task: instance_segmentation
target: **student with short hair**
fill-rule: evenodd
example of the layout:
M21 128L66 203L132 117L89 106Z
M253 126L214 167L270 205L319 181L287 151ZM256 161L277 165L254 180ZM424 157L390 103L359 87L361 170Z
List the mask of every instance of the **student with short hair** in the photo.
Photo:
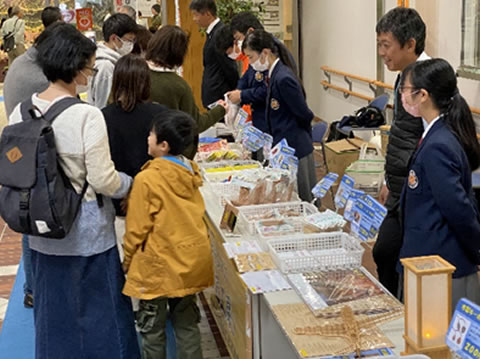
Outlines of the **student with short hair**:
M213 285L213 263L209 238L204 220L205 206L199 188L202 184L202 178L197 164L181 155L193 141L195 132L195 122L189 115L181 111L169 110L156 118L148 139L148 153L153 157L136 177L129 197L126 221L126 233L124 239L125 259L123 264L127 279L123 293L136 298L140 298L139 309L137 313L137 326L142 338L142 350L143 358L166 358L166 340L165 330L166 316L170 316L175 333L177 358L186 359L202 359L201 338L198 326L199 316L195 294Z
M410 8L398 7L391 10L380 19L376 26L378 54L382 57L388 70L400 72L395 83L394 116L391 127L389 141L386 152L385 183L380 194L380 202L384 203L388 212L380 228L376 242L373 249L373 255L377 268L379 280L392 294L396 295L398 291L399 278L396 268L402 241L399 206L401 192L408 174L408 163L417 146L424 129L424 125L421 118L413 116L405 111L402 105L401 96L398 90L401 74L406 67L412 63L430 58L424 52L426 32L425 24L416 10Z
M115 65L120 58L132 51L136 39L137 25L133 19L127 15L118 13L109 17L104 23L102 29L104 42L99 44L97 49L95 67L97 71L88 89L88 102L100 109L106 106L107 104L111 89L114 69Z
M34 317L35 323L35 359L57 358L90 358L135 359L140 358L130 299L120 294L125 281L116 245L114 226L114 210L110 197L123 198L128 193L131 183L131 177L116 171L110 156L105 122L100 110L81 101L72 105L59 114L52 123L59 164L75 190L80 193L84 185L88 184L75 220L68 234L61 240L33 236L29 236L29 243L32 251L33 285L35 293ZM56 102L68 97L75 98L87 84L94 71L96 45L70 24L58 24L51 35L37 46L37 60L50 84L45 90L30 97L38 115L45 112ZM21 105L17 105L9 119L10 125L22 121ZM99 205L96 194L102 195L104 205Z
M403 241L399 258L435 255L439 255L454 266L452 285L452 308L455 308L459 300L464 297L476 303L480 302L480 285L477 273L480 262L480 229L479 214L472 187L472 171L480 166L480 148L471 111L466 102L459 92L455 70L444 59L431 59L412 63L403 71L399 90L403 107L412 117L421 117L426 125L417 148L409 162L408 175L400 201L403 235Z
M219 30L225 26L217 16L217 8L214 0L193 0L190 4L190 8L194 20L200 28L205 29L207 38L203 50L203 66L202 89L202 105L206 108L219 99L223 99L225 93L236 88L239 77L235 61L229 58L223 53L218 52L216 48L216 37Z
M182 65L188 48L189 37L180 27L172 25L166 25L156 32L149 43L147 50L146 57L150 70L152 88L151 89L151 97L152 101L162 104L171 109L180 110L190 115L195 121L197 125L195 131L194 141L186 147L183 153L188 159L193 159L197 151L198 139L198 135L212 126L219 121L224 118L227 107L224 101L220 100L218 105L205 113L201 113L196 104L191 87L185 80L176 73L176 69Z

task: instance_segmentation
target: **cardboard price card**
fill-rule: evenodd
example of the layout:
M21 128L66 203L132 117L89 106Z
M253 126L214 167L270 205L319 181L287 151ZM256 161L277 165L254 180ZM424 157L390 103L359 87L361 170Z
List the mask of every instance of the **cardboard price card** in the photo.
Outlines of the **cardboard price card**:
M93 22L92 9L90 8L84 8L80 9L76 9L76 15L77 27L79 31L85 31L92 30L93 28Z
M260 150L264 145L264 133L260 130L256 128L253 126L248 126L242 133L242 143L245 147L248 150L254 152Z
M376 200L372 197L369 195L365 197L365 201L374 211L374 217L370 231L370 237L371 239L375 238L382 223L387 213L387 209Z
M351 233L355 236L364 241L368 240L370 236L370 230L375 217L375 213L373 208L369 206L365 200L360 197L355 203L352 212L353 220L351 224Z
M461 357L467 359L480 359L480 307L467 299L463 298L458 303L448 330L446 337L446 343L450 348L453 351Z
M323 198L336 180L338 179L338 174L331 172L330 172L318 182L312 190L312 194L313 194L315 198Z
M342 178L341 182L337 191L334 202L337 209L340 208L344 208L348 198L349 197L352 190L355 182L353 178L349 177L348 175L344 175Z

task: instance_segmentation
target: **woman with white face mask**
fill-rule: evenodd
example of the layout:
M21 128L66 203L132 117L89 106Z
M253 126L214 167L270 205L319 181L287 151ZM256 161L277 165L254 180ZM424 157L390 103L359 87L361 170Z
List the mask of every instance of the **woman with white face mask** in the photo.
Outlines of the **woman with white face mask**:
M480 225L478 211L472 188L471 172L480 165L480 149L471 112L467 104L458 91L455 72L444 59L432 59L413 63L404 70L400 87L403 108L414 117L423 117L425 129L417 148L410 161L408 177L401 198L401 207L404 232L400 258L433 255L439 255L456 267L452 283L452 309L461 297L465 297L477 303L480 301L480 287L477 273L480 262Z
M96 357L122 359L140 358L130 300L120 293L125 281L116 244L114 225L114 208L110 198L122 198L127 195L132 181L130 176L116 171L110 155L105 119L99 109L75 99L78 93L94 73L96 45L69 24L59 24L53 31L37 48L37 60L50 84L46 90L30 97L34 108L39 116L55 106L70 103L52 122L58 162L76 192L80 193L86 184L86 190L74 222L66 236L60 240L42 237L29 236L29 244L32 251L33 285L35 292L34 317L35 321L35 357L39 359L50 358L91 358ZM9 119L11 124L22 121L21 105L17 105Z
M259 72L268 71L267 83L268 87L266 102L266 130L273 138L273 146L285 138L290 146L295 149L295 155L299 160L297 178L299 195L302 200L309 201L313 200L311 190L316 183L315 167L313 157L312 130L311 124L314 115L307 105L303 88L299 80L292 70L294 67L287 52L282 48L276 45L271 34L263 30L255 30L246 36L243 46L244 53L248 56L250 64L255 71Z

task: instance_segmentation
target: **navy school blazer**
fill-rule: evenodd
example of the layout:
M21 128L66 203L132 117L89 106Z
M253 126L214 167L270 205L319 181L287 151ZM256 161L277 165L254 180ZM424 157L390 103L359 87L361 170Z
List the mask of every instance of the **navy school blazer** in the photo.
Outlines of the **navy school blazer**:
M267 132L268 130L265 118L265 103L267 95L267 86L265 80L268 75L268 70L261 72L255 71L250 65L247 70L238 82L237 88L241 90L241 105L251 105L253 126L257 128L263 132Z
M429 131L412 157L409 167L409 173L402 192L401 205L403 224L403 243L400 253L400 258L430 255L439 255L457 268L452 277L459 278L477 272L476 264L480 262L480 225L477 207L472 188L470 166L463 148L458 140L442 119L439 119Z
M273 138L273 146L285 138L290 146L295 149L295 156L300 159L308 155L313 152L311 120L312 122L314 115L308 106L300 84L296 77L290 69L280 61L274 68L269 82L269 86L267 91L266 110L267 132L271 134Z

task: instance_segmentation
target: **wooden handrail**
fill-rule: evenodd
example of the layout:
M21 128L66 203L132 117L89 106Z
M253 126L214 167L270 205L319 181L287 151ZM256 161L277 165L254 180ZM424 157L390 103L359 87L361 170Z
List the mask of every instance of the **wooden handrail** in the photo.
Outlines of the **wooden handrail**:
M331 88L349 95L354 96L360 98L369 102L370 102L375 98L361 94L357 92L352 91L332 84L322 79L321 84L326 87ZM389 108L393 108L393 106L389 104L386 106Z
M357 80L379 87L385 88L390 90L394 90L394 87L383 82L375 80L370 79L356 75L351 74L325 66L320 66L323 71ZM370 101L374 98L369 97L331 84L324 80L322 82L323 86L329 87L347 94L361 98ZM476 115L480 116L480 108L470 107L471 112ZM387 105L391 108L393 106Z
M327 66L321 66L321 70L338 75L350 78L367 83L369 84L388 89L393 90L393 86L392 86L380 81L370 79L356 75L347 73L342 71L331 68Z

